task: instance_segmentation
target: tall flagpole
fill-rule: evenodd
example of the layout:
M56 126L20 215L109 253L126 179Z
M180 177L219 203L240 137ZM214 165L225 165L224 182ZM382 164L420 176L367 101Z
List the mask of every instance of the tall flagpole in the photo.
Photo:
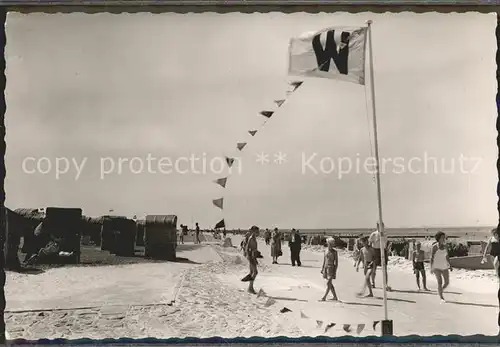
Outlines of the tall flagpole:
M386 322L388 319L387 294L387 278L386 273L387 269L385 261L385 236L382 209L381 195L380 170L377 128L374 84L373 61L372 38L371 28L372 20L367 21L368 26L369 62L372 106L373 118L374 140L376 167L376 182L377 188L378 210L379 222L380 244L383 279L383 291L384 315Z

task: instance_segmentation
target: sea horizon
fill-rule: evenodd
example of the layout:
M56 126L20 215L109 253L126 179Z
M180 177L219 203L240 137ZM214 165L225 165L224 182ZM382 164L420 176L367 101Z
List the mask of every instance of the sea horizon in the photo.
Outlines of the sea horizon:
M442 231L449 236L459 237L468 236L479 236L483 237L489 235L490 231L496 226L479 226L457 227L450 226L442 227L435 226L433 227L418 227L386 228L385 231L388 236L400 236L404 237L419 236L423 237L428 236L432 236L439 231ZM367 235L376 229L374 228L299 228L295 228L302 234L335 235ZM283 232L289 232L292 228L277 228ZM261 231L267 229L261 227ZM273 230L275 228L268 228L269 230ZM241 228L241 230L246 230L246 228ZM230 229L234 231L238 229Z

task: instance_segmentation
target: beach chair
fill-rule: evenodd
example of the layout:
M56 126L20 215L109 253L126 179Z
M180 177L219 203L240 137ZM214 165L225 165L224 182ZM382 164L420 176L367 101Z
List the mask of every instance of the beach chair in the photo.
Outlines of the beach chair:
M81 229L83 224L82 217L82 209L78 208L68 208L48 207L46 210L46 215L43 222L45 227L48 229L52 238L59 240L59 253L52 256L54 258L54 262L59 262L61 259L56 258L66 258L65 263L72 263L76 264L80 263L81 249L80 250Z
M118 256L135 256L135 249L137 226L135 221L122 216L104 216L101 232L101 250L106 250Z
M144 236L145 252L145 256L150 258L173 261L176 260L177 234L177 216L173 215L147 215L145 221L145 231Z

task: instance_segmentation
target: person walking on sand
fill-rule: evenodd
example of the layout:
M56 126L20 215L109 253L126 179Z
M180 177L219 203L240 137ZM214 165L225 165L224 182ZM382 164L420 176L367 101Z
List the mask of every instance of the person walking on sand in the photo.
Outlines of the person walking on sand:
M483 264L487 262L487 256L488 252L493 261L494 268L497 276L497 279L500 283L500 233L497 227L491 231L491 236L486 246L483 254L483 258L481 262ZM498 314L498 319L499 335L500 337L500 310ZM500 307L500 286L497 293L499 305Z
M419 291L421 290L420 281L420 274L422 277L422 281L423 287L425 291L430 291L427 287L426 280L425 265L424 267L425 254L421 247L421 243L417 242L415 245L415 249L412 255L413 270L416 277L417 286Z
M387 238L381 236L379 228L379 223L377 223L377 229L371 233L369 237L368 242L373 250L374 252L374 258L373 262L374 264L374 269L372 273L372 287L375 288L375 283L376 271L378 266L382 266L382 260L381 262L382 255L382 251L384 252L385 260L385 274L387 282L386 290L390 292L391 288L388 284L388 273L387 269L388 261L388 250L387 252L388 245ZM382 240L382 250L381 247L381 238Z
M444 232L440 231L436 233L435 238L436 242L432 246L430 263L431 271L435 276L437 280L438 286L438 293L442 303L446 302L443 296L443 292L449 284L449 273L452 269L449 261L449 257L446 242L446 236Z
M282 255L281 244L281 235L278 229L279 228L275 228L272 234L271 241L271 251L272 263L274 264L278 264L278 258Z
M375 252L373 248L369 245L368 237L365 237L360 240L361 246L360 255L357 262L356 266L356 270L358 273L360 263L363 262L364 272L364 276L363 285L361 291L356 296L363 296L367 288L369 292L365 297L373 297L373 293L371 281L372 277L372 273L376 270L374 259L375 259Z
M252 294L256 294L254 287L254 282L258 273L257 267L258 263L257 260L258 252L258 248L257 237L259 233L259 228L256 226L252 226L250 229L250 236L246 244L246 256L248 260L249 264L249 271L250 269L249 276L250 274L248 292Z
M487 262L487 255L489 254L491 258L492 256L493 264L496 271L499 268L498 259L500 255L500 237L499 232L497 228L496 228L491 231L491 236L488 240L488 242L485 248L483 253L483 257L481 263L484 263L483 264Z
M185 227L182 223L180 226L180 232L179 239L181 244L184 244L184 233Z
M266 229L265 233L264 234L265 241L266 245L269 245L270 243L271 237L271 233L269 229Z
M300 255L302 239L297 229L292 229L292 233L291 238L289 242L289 246L291 255L291 262L292 266L296 265L300 267L301 265Z
M242 250L245 257L247 257L247 253L246 248L248 241L251 235L251 231L247 231L249 232L246 232L242 240L240 245Z
M333 296L333 301L339 301L332 281L337 278L336 277L338 266L338 254L334 246L334 238L328 238L327 243L328 249L324 256L324 260L322 268L321 273L323 277L327 282L326 287L326 291L324 295L320 301L326 301L327 296L331 292Z
M200 228L198 223L196 223L195 226L195 232L196 238L195 243L199 244L201 243L200 238Z
M355 241L353 249L353 256L354 262L354 266L355 268L357 264L359 259L362 246L362 242L361 241L363 237L363 235L359 235L359 236Z

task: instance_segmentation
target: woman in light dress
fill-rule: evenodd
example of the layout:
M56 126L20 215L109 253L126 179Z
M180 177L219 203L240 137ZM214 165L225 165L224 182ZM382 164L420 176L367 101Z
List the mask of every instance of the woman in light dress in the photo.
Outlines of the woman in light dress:
M446 302L443 296L443 292L449 284L449 272L453 270L450 264L446 241L446 234L440 231L436 233L435 238L436 242L432 246L431 256L430 263L431 271L435 276L437 280L438 288L438 293L442 303Z
M282 256L281 243L281 234L278 229L279 228L275 228L272 234L271 239L271 256L273 260L272 261L273 264L278 264L278 257Z

